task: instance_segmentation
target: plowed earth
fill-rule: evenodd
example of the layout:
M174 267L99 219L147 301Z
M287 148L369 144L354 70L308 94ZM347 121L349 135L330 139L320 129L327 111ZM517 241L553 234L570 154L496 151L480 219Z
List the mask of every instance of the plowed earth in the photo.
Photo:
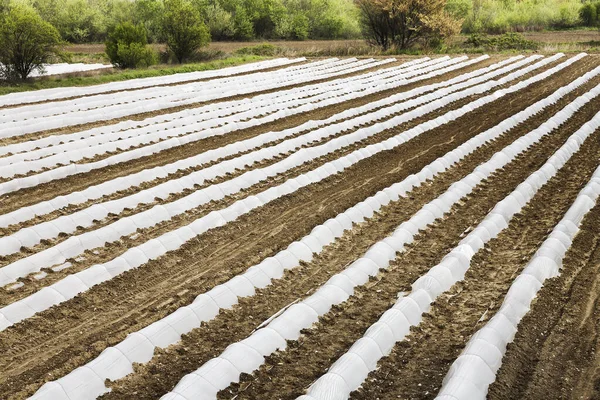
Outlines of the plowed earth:
M406 143L363 160L337 174L271 202L223 226L206 232L166 255L116 277L0 332L0 399L22 399L34 394L45 382L56 380L97 357L105 348L118 344L128 335L191 303L196 296L230 279L310 233L312 228L381 190L406 178L471 138L554 92L600 64L600 57L588 56L550 77L420 135ZM498 309L512 282L564 214L600 162L600 131L596 131L497 237L476 254L464 279L438 298L420 324L381 361L359 390L351 394L352 399L430 399L436 396L446 372L470 338ZM443 258L502 199L539 167L582 125L600 111L600 101L595 98L570 119L481 184L449 212L422 231L404 253L400 253L387 271L381 271L344 303L334 307L284 350L267 357L262 367L219 393L219 399L296 399L394 303L399 292L408 292L412 283ZM165 349L157 349L150 363L135 366L135 373L107 385L113 390L102 397L109 399L155 399L170 391L184 376L219 354L229 345L245 338L280 309L306 297L424 206L495 153L538 126L600 82L598 76L467 157L347 232L313 259L288 272L281 278L184 336L180 342ZM600 398L600 307L600 206L596 206L587 216L564 261L562 275L546 282L509 347L495 383L490 388L491 399ZM424 85L445 80L489 65L505 57L495 56L486 61L424 81L282 119L274 122L166 150L157 154L29 188L1 197L0 212L5 213L97 184L268 132L292 127ZM131 247L185 225L210 212L267 189L372 143L376 143L491 93L472 96L280 174L239 193L205 205L84 255L63 271L44 270L48 276L21 278L22 288L0 288L0 308L15 302L73 273L114 258ZM0 231L1 236L99 203L127 195L208 166L203 165L108 196L47 214ZM196 188L110 217L76 233L84 232L191 193ZM69 237L63 235L0 260L0 268L26 255L54 245ZM277 157L209 182L205 186L227 180L249 170L267 166L285 157ZM502 86L507 87L562 62L565 58ZM104 123L62 130L76 131ZM37 136L57 134L49 131Z

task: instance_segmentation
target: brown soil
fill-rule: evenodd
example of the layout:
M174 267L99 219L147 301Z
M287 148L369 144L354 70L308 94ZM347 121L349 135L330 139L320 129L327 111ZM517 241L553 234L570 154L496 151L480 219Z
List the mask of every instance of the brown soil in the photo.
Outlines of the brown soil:
M249 399L264 398L295 399L365 332L396 299L399 292L409 292L411 283L430 268L438 263L446 253L457 244L466 231L475 226L499 200L503 198L531 173L541 166L562 142L576 129L571 125L548 137L501 171L494 175L429 231L422 232L417 242L405 253L398 256L388 271L380 273L376 281L355 291L355 296L320 319L315 329L308 330L298 342L290 344L290 349L267 358L266 364L254 376L246 376L239 385L233 385L219 395L224 399ZM440 300L433 306L431 321L427 317L416 330L423 335L413 333L406 341L400 344L388 359L384 359L356 398L366 399L381 398L432 398L436 395L435 387L440 368L444 366L438 354L444 349L445 341L459 337L458 331L472 328L475 324L470 324L470 319L475 317L475 323L481 315L468 310L472 305L473 299L464 302L458 299L466 290L461 287L462 292L456 288L448 297L460 302L453 305L462 311L459 317L455 311L441 316L434 312ZM580 166L581 160L587 157L600 155L600 145L570 164ZM449 339L437 337L437 329L448 333ZM506 253L492 251L501 259L506 259ZM407 355L405 347L412 347L419 349ZM581 124L585 117L580 115L576 122ZM481 302L487 307L490 302L486 299ZM502 271L512 271L503 264ZM404 380L415 386L404 385ZM600 133L590 140L600 138ZM586 166L589 173L591 162ZM472 266L479 264L477 259Z
M24 398L34 393L44 382L56 379L96 357L102 350L123 340L127 334L144 327L192 301L198 295L227 280L306 234L316 225L419 169L473 136L532 104L599 64L597 58L588 57L556 75L422 135L390 151L383 152L321 182L309 186L258 209L225 226L210 231L161 258L97 286L79 296L0 332L0 398ZM514 276L557 221L598 162L600 155L600 132L596 133L500 236L477 256L464 282L457 284L450 295L441 297L408 342L400 344L354 398L432 398L446 370L477 327L478 318L486 311L491 317ZM409 251L399 256L390 269L377 277L342 306L335 308L285 352L270 356L262 369L220 394L220 398L294 398L331 365L395 299L397 291L409 289L411 283L451 249L466 231L484 217L491 207L541 164L580 125L599 110L595 102L578 113L576 117L484 183L442 220L423 232ZM181 377L220 353L231 342L242 339L276 311L295 300L304 297L420 208L495 152L539 124L578 95L599 82L597 78L496 141L481 148L454 167L348 233L311 262L287 273L283 278L185 336L180 344L158 351L152 361L127 378L114 383L110 398L156 398L172 388ZM390 91L369 97L282 120L274 123L166 151L146 158L24 190L2 198L1 213L153 166L160 165L267 131L291 126L390 95ZM550 370L552 346L560 345L563 311L556 311L556 339L546 347L531 344L537 328L532 322L506 354L514 359L499 377L498 397L513 398L539 389L550 378L542 372ZM232 197L219 204L212 204L140 234L139 238L113 243L97 254L87 253L85 259L64 272L27 285L20 291L0 293L3 305L55 280L99 261L110 259L128 247L193 220L207 211L232 202ZM596 315L595 299L585 287L594 287L594 269L585 268L595 258L582 255L581 261L566 263L561 280L568 279L569 264L583 286L580 298L563 283L565 289L548 296L543 288L538 302L564 292L573 304L560 301L569 310L591 310L589 315ZM595 350L597 317L581 316L589 339L576 345L581 352ZM333 154L252 188L241 196L261 190L333 158ZM519 369L524 362L537 385L529 388ZM591 357L584 380L596 382L598 375ZM594 389L580 379L574 386L577 393L588 394ZM378 135L377 140L400 132L420 120ZM572 326L573 337L577 336L576 323L565 318L563 324ZM460 106L460 101L427 118ZM528 359L541 360L538 367Z
M217 102L239 100L253 96L270 93L295 87L317 84L331 80L329 79L318 79L300 84L282 86L276 89L263 90L241 95L221 98L211 101L207 101L165 108L155 111L136 114L132 114L117 118L84 124L67 126L65 127L36 132L24 135L0 139L0 144L7 144L18 143L30 140L57 134L65 134L107 125L129 120L138 121L159 115L168 114ZM383 67L377 66L353 72L338 75L333 79L340 79L367 73ZM397 61L384 65L388 67L401 64L401 62ZM189 83L188 81L181 84Z
M51 199L58 195L84 189L93 184L97 184L119 176L123 176L156 166L163 165L241 140L247 139L262 133L289 128L300 124L312 119L323 119L349 108L360 106L386 97L391 94L409 90L422 85L438 82L477 68L483 67L498 60L497 58L477 65L462 69L443 76L404 86L395 90L389 90L361 98L322 108L309 113L299 114L270 123L247 129L232 132L226 135L211 137L195 142L169 149L153 155L110 166L93 171L93 179L90 179L90 173L75 175L11 193L0 197L0 212L8 212L39 201Z
M561 276L547 281L539 293L531 310L521 322L514 342L509 345L496 381L490 388L489 399L596 399L600 398L600 387L599 332L600 312L598 303L600 268L600 206L596 206L584 220L581 229L564 261Z

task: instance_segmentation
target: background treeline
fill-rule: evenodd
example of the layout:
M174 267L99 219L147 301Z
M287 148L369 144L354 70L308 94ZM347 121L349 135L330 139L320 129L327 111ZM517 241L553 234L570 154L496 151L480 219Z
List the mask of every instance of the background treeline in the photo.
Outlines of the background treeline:
M393 4L385 10L396 7L395 3L412 3L405 0L396 0L384 2L377 0L188 0L204 21L212 41L247 41L259 39L301 40L308 39L341 39L360 38L365 34L364 15L365 7L382 7L383 3ZM562 29L580 26L598 27L600 11L600 1L576 0L445 0L446 13L457 21L463 33L491 33L518 32L547 29ZM83 43L104 42L110 30L122 22L145 26L148 43L164 43L166 39L161 19L165 9L165 0L0 0L3 10L18 1L35 9L42 19L55 27L63 40L72 43Z
M288 39L292 40L315 39L335 39L358 38L360 34L356 9L350 0L190 0L191 5L199 12L206 25L213 40ZM153 43L163 43L166 39L164 31L161 27L161 20L165 10L164 0L17 0L26 2L36 10L44 20L56 27L62 38L66 41L73 43L104 42L111 28L123 22L130 22L146 27L148 42Z
M463 33L488 33L492 34L508 32L514 32L537 31L547 29L563 29L584 26L594 27L598 26L597 14L600 10L600 1L592 2L577 0L447 0L447 9L454 15L463 20L462 29Z

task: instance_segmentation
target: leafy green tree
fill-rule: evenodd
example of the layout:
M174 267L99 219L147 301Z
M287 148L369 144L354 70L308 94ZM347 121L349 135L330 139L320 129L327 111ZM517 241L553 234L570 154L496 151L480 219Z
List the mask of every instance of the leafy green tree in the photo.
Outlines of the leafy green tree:
M106 48L105 51L111 61L112 64L121 68L134 68L145 67L156 63L157 59L156 53L147 45L147 38L145 28L141 25L135 25L130 22L124 22L116 26L109 32L107 40L105 43Z
M61 41L58 31L50 24L44 21L33 8L23 5L15 5L2 15L0 22L0 75L7 80L25 80L35 70L44 72L44 64L59 54L58 47Z
M473 2L470 0L447 0L446 7L446 11L455 18L459 20L463 20L468 17L468 15L472 12L473 6Z
M590 3L584 4L580 10L580 16L585 26L593 27L598 25L598 9L600 9L600 2L596 3Z
M133 17L134 22L145 26L148 36L148 40L153 43L158 42L164 42L164 37L162 32L161 19L164 9L164 5L162 0L136 0L134 4Z
M162 23L162 27L166 38L167 46L170 52L174 56L178 63L182 63L191 57L197 52L199 48L208 44L210 40L210 35L208 30L202 19L199 11L193 5L189 0L165 0L165 8Z
M235 33L234 38L238 40L244 40L242 41L251 40L254 36L254 28L252 22L245 9L241 6L237 6L234 12L234 21Z
M301 14L297 14L293 16L291 21L290 38L296 40L307 40L309 33L309 21L307 16Z
M231 13L227 11L217 3L210 5L206 8L207 17L206 17L208 29L213 40L224 40L233 38L235 31L235 24Z
M58 15L58 19L54 24L60 32L63 39L70 42L79 43L90 41L98 38L102 29L102 16L98 9L94 9L86 0L67 0L60 5L60 9Z

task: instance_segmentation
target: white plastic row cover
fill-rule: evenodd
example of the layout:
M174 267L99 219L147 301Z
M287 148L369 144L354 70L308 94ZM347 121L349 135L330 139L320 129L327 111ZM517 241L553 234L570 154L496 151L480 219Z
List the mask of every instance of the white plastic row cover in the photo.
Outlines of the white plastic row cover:
M311 234L296 242L273 257L269 257L256 266L249 268L245 274L238 276L206 293L201 295L189 306L184 307L167 317L154 323L145 330L132 334L118 346L144 348L143 352L134 356L123 355L111 348L107 349L97 358L86 366L95 371L97 376L89 375L90 380L83 383L85 387L84 393L90 393L90 398L94 398L106 390L103 383L104 379L118 379L132 372L132 362L148 362L152 356L155 347L165 347L180 340L180 335L198 326L200 322L212 319L221 308L228 308L237 303L237 298L254 295L254 288L263 288L270 284L271 280L280 278L285 270L297 267L300 261L310 261L315 253L319 253L323 247L331 243L352 227L352 222L361 222L373 212L377 212L381 206L397 199L432 176L441 173L447 167L459 161L476 148L475 143L482 144L498 137L492 129L471 139L444 157L435 161L416 175L410 176L401 183L394 184L337 216L314 228ZM71 382L81 379L82 372L78 369L67 376L46 385L36 393L39 399L55 396L59 399L70 393ZM110 370L99 370L96 365L120 365Z
M10 109L10 112L0 111L0 122L29 120L56 115L65 115L72 112L94 109L120 104L134 104L140 101L151 99L170 97L174 100L182 97L201 88L205 91L213 91L215 87L222 86L227 92L233 84L260 84L268 77L275 77L275 79L291 79L306 75L306 71L289 72L293 68L286 68L267 72L256 72L251 74L205 81L188 83L175 86L155 86L141 89L127 90L115 93L81 97L69 100L65 100L43 103L48 106L46 110L39 104L26 105ZM327 60L309 63L310 70L314 73L332 72L347 68L347 64L356 65L357 61L353 59L341 60L336 60L332 63L328 63Z
M167 198L170 194L177 193L214 178L266 159L289 152L301 146L380 119L436 97L435 93L404 103L400 103L367 115L348 120L338 124L328 126L268 148L264 148L234 159L223 162L208 168L119 199L97 204L77 212L27 228L0 239L1 255L17 252L23 246L30 247L42 240L56 237L60 232L69 233L74 232L78 226L87 227L93 225L93 220L101 220L109 214L118 214L126 208L134 208L140 204L151 202L156 198ZM207 153L216 159L247 150L246 143L238 142ZM364 129L343 138L334 140L347 146L348 145L378 132L382 129ZM238 178L244 186L238 188L234 182L221 185L231 190L244 188L265 178L265 174L248 173L255 179ZM403 121L422 115L418 109L404 116ZM21 215L27 211L31 216L31 207L22 209ZM270 140L278 139L276 132L271 134ZM5 218L14 223L14 218L10 215ZM186 199L180 203L190 203ZM202 162L212 161L203 158ZM273 168L275 172L282 168ZM266 176L273 175L266 171ZM255 142L256 138L247 140ZM213 200L205 197L205 201ZM298 165L295 161L292 165ZM120 233L120 229L114 228Z
M254 118L271 113L284 107L291 108L308 103L315 104L319 101L349 93L367 90L379 86L383 83L390 84L424 72L423 67L430 63L420 59L394 67L315 85L308 85L256 96L250 99L214 103L194 109L194 113L182 112L170 114L169 121L148 126L147 122L156 120L152 118L132 129L116 130L112 126L95 128L69 134L48 136L37 140L12 144L0 148L0 154L14 153L9 156L0 158L0 167L20 162L35 160L51 155L76 150L88 149L82 154L65 154L66 159L72 161L111 151L113 147L90 148L119 140L122 149L156 140L205 130ZM39 169L38 164L20 166L14 171L2 172L2 176L9 176ZM141 136L149 137L142 142L123 140ZM44 165L53 166L58 164L51 159ZM408 70L411 65L416 66Z
M74 296L92 285L111 279L115 274L119 274L126 270L140 266L150 259L156 258L180 246L186 241L198 234L236 218L254 207L239 206L239 202L220 212L214 212L190 225L196 226L196 230L189 231L189 227L184 227L164 235L158 239L154 239L127 252L124 256L135 250L142 253L144 257L136 257L132 256L127 259L120 257L103 265L95 266L66 278L71 280L76 279L82 282L75 291L71 291L69 297L55 295L48 298L48 293L52 286L21 300L6 307L2 311L9 322L14 323L25 319L41 310L63 301ZM336 161L343 160L350 157L348 161L352 164L357 161L388 148L392 148L425 131L422 126L418 126L406 132L375 145L370 145ZM308 174L306 178L303 182L293 179L281 186L272 188L263 193L263 199L269 201L273 199L269 196L278 196L291 193L280 188L291 182L304 186L337 172L342 164L331 162ZM60 244L60 251L55 247L36 254L32 257L44 254L44 259L39 260L40 264L46 261L45 257L52 259L52 265L80 253L85 245L75 236ZM28 257L8 266L4 270L14 273L20 273L24 270L34 271L41 266L31 262L32 258ZM118 220L123 229L131 229L137 225L124 223ZM448 116L442 116L435 119L441 124L448 121ZM170 214L163 209L159 217L168 219ZM461 109L463 113L471 110L467 105ZM108 234L119 235L118 231L112 230ZM137 222L143 226L148 221L142 220ZM67 280L63 280L54 285L59 285ZM495 99L492 94L488 98ZM315 173L314 178L308 176ZM535 81L533 76L529 81ZM5 274L5 278L12 279ZM294 186L293 192L298 188ZM225 212L225 218L221 213Z
M272 279L279 279L285 270L297 267L301 261L309 261L325 247L352 227L353 222L359 223L372 214L368 207L377 212L382 206L403 196L430 176L431 172L424 169L422 173L408 177L403 182L392 185L313 229L311 234L289 245L288 248L250 268L243 274L236 277L204 294L199 295L191 305L183 307L141 331L129 335L127 339L117 346L106 349L94 360L85 366L97 374L88 376L91 380L82 380L82 371L78 369L55 382L49 383L40 389L36 395L39 399L51 397L59 399L72 393L73 381L83 382L81 393L88 393L90 398L94 398L106 391L103 383L105 379L119 379L132 372L132 362L149 362L156 347L166 347L179 341L181 335L199 326L200 322L210 320L216 316L220 309L226 309L237 303L237 298L252 296L255 288L263 288L270 285ZM446 156L454 163L465 157L468 153L465 149L473 149L466 143ZM131 348L144 349L132 355L118 350ZM430 164L430 168L446 159L441 158ZM112 369L98 368L105 365L111 365ZM435 170L436 175L443 171ZM473 138L470 143L477 139Z
M300 303L294 305L270 322L266 327L259 330L243 341L230 345L222 355L208 362L191 374L184 377L171 393L167 394L163 399L214 399L217 392L238 381L241 373L250 373L259 367L264 361L262 357L284 348L287 340L297 340L301 330L308 328L333 305L342 303L353 294L354 288L367 282L370 276L376 275L380 268L387 268L389 264L418 231L440 217L478 184L471 179L466 179L436 200L425 206L408 221L400 225L393 235L373 245L364 256L353 263L341 273L335 275L312 295ZM332 399L347 398L351 391L359 387L369 371L376 369L376 361L390 351L394 343L408 333L411 323L418 323L420 307L424 307L429 298L420 293L415 293L407 302L385 314L383 318L369 329L361 341L335 363L330 372L312 386L307 398ZM437 174L456 161L456 156L450 154L434 163ZM478 136L456 150L470 152L485 142L484 137ZM428 168L424 168L417 177L421 182L435 174ZM251 345L262 342L270 337L270 345L263 345L258 353L260 357L249 357L258 350ZM484 164L498 170L507 162L501 163L496 157ZM206 383L213 383L214 391L205 391ZM311 254L310 249L306 249L306 255ZM219 377L217 385L213 379ZM488 131L490 137L494 132Z
M48 64L44 65L44 71L40 73L39 71L35 70L30 74L30 77L48 76L55 75L72 73L79 72L84 72L103 69L112 68L112 65L108 65L96 63L89 64L79 63L59 63L57 64Z
M213 78L277 67L300 62L305 61L304 57L291 60L284 58L277 59L255 62L233 67L229 67L215 70L176 74L158 77L132 79L124 82L114 82L86 87L78 87L47 89L24 93L17 93L0 96L0 106L12 106L20 104L30 103L82 96L91 95L100 93L154 86L179 83L187 81Z
M68 277L45 289L0 310L5 315L8 326L27 318L36 313L68 299L96 284L106 281L128 269L136 268L150 260L157 258L170 250L176 249L189 239L212 228L220 226L255 208L268 202L275 198L294 192L300 187L319 181L337 172L347 162L351 165L378 152L395 147L432 128L429 121L383 142L365 147L335 161L329 162L305 175L287 181L282 185L268 189L258 196L253 196L235 203L224 210L214 211L190 224L127 251L124 255L102 265L97 265ZM72 241L73 247L63 248L66 254L56 251L47 255L55 260L68 258L81 249L82 243ZM48 296L56 286L67 284L74 289L60 296ZM454 111L446 114L462 115L473 109L468 105L460 109L458 114ZM448 122L448 115L442 115L434 120L438 125ZM29 268L34 271L38 266L27 263L27 259L22 259L22 268ZM489 95L488 102L494 100L495 96ZM535 76L528 80L535 81ZM479 106L486 103L479 102ZM126 225L127 230L132 227Z
M437 399L468 400L485 399L489 386L495 379L508 345L513 339L520 321L529 310L531 303L546 279L559 275L563 259L579 229L582 219L596 204L600 190L600 167L599 167L562 219L532 258L525 268L512 284L498 312L478 331L470 339L462 353L454 362L445 378ZM579 130L556 152L540 170L514 191L507 207L509 207L528 193L547 181L547 175L561 168L570 157L578 150L585 139L598 129L600 113Z
M174 113L162 114L139 121L125 121L73 133L49 136L35 140L8 145L0 148L0 154L16 153L37 149L41 149L92 137L118 134L125 138L142 135L148 133L175 128L249 110L276 102L282 102L290 98L294 98L303 94L311 94L320 92L324 84L310 84L258 95L245 99L214 102L200 107L188 108ZM389 78L400 74L404 75L411 74L425 66L438 63L440 59L429 61L428 57L404 63L396 67L375 70L375 71L345 78L338 78L327 82L325 86L330 87L344 86L359 81L373 81L378 79ZM407 71L410 66L414 67Z
M374 62L367 60L358 61L356 67L343 69L339 67L336 72L321 73L308 72L299 77L292 77L292 79L286 79L286 74L274 75L252 84L247 83L232 85L228 88L222 88L217 85L214 89L179 93L181 89L169 87L177 94L139 101L125 108L120 104L106 106L89 110L75 111L65 115L48 116L37 119L6 122L0 125L2 129L0 137L12 137L52 129L124 117L130 115L156 111L171 107L175 104L179 106L260 91L279 88L283 86L300 84L316 80L325 79L354 72L384 64L392 61L388 59Z
M180 309L166 317L137 332L131 334L119 345L104 350L96 359L55 382L46 383L35 395L34 399L89 398L95 398L107 390L104 385L104 379L118 379L132 372L132 362L144 363L150 360L156 347L164 348L179 341L181 336L199 326L201 322L213 319L221 309L230 309L240 298L254 295L256 288L263 288L271 284L271 280L281 278L285 270L299 266L301 261L308 262L326 246L332 243L353 227L353 223L361 223L391 201L396 201L424 181L430 175L427 173L414 175L379 192L313 229L310 234L290 244L286 249L250 268L244 273L196 298L193 303ZM282 339L278 338L276 343L280 343ZM88 369L95 373L90 374Z
M0 183L0 193L4 194L43 183L75 174L88 172L92 170L146 156L168 149L203 139L208 135L204 131L180 137L176 137L148 146L123 152L98 161L84 164L72 164L26 177L13 179L7 182ZM362 92L352 93L334 100L324 101L317 104L310 104L292 109L284 109L262 118L250 120L235 124L226 125L209 131L211 135L222 135L232 131L262 124L292 115L344 101L360 97L396 86L392 83L387 87L383 85L375 86ZM400 78L396 85L407 84Z
M352 391L358 389L368 374L376 368L378 360L389 354L396 342L403 340L412 327L420 323L422 314L428 312L430 305L439 295L448 290L457 282L463 279L472 258L486 243L505 229L512 218L552 175L548 173L545 181L531 188L526 197L519 198L520 203L516 203L512 194L501 201L496 206L475 229L468 234L442 261L413 283L411 292L408 296L402 297L387 311L381 317L350 350L336 361L325 375L318 379L308 390L308 398L319 400L347 399ZM393 241L409 237L447 212L454 203L468 194L484 179L503 167L558 126L557 120L563 122L561 112L566 111L570 116L574 113L568 106L540 127L528 133L500 151L494 154L491 159L479 166L473 172L454 184L443 194L425 206L408 221L400 225L391 237L386 238L374 246L382 248L385 243L390 247ZM363 340L372 339L382 351L377 356L373 355L367 360L359 351L363 349ZM516 208L510 215L496 213L496 209L507 206ZM529 107L529 117L540 109ZM504 123L520 123L509 117ZM565 164L555 165L554 173ZM575 140L580 134L576 133L568 140ZM577 104L577 108L583 106L576 101L570 104ZM552 157L547 164L554 166ZM540 171L547 172L543 167ZM528 184L529 178L523 184Z
M373 79L363 79L358 75L351 84L340 86L324 84L315 87L310 96L299 91L294 91L285 96L279 97L277 102L270 99L262 100L248 110L225 117L219 116L202 121L189 123L185 120L177 120L177 126L167 129L157 130L152 134L145 128L131 130L126 133L121 131L98 136L86 139L39 149L23 154L15 154L11 156L0 158L0 177L10 177L24 174L63 164L76 162L86 158L90 158L119 150L123 151L169 138L201 132L196 139L208 137L234 130L247 128L262 123L260 116L282 110L283 116L288 113L287 109L294 109L303 106L302 111L310 111L316 108L331 104L334 98L367 90L375 85L388 84L386 80L382 82L378 78L385 79L386 75ZM272 115L270 119L277 118Z
M65 261L69 258L74 257L86 250L102 246L107 242L118 240L122 236L134 233L139 228L147 228L213 200L217 200L246 188L266 178L288 170L309 161L374 135L384 130L423 115L434 109L438 109L471 93L469 89L455 94L451 94L424 106L416 108L409 112L373 126L362 128L353 133L334 139L323 145L302 149L278 163L261 169L250 171L229 181L200 190L173 202L157 206L132 216L127 217L94 231L71 237L55 246L14 262L0 269L0 284L7 284L22 276ZM116 209L108 209L102 205L92 207L69 216L63 216L56 220L30 228L26 228L13 235L0 239L7 254L12 250L17 250L22 246L30 246L46 238L55 237L61 232L73 232L78 225L91 226L94 219L99 219L111 212L133 206L142 198L147 202L152 202L157 193L151 195L147 191L128 197L136 202L129 204L127 198L116 200L110 204L115 205ZM445 123L452 119L473 110L466 106L457 111L453 111L401 134L390 140L374 145L378 151L396 146L420 134L424 131ZM339 171L343 166L339 163L332 167ZM164 184L172 191L171 181ZM187 187L193 186L195 182L188 181ZM496 98L488 96L490 101Z
M372 107L371 104L347 110L323 120L309 121L298 126L278 132L268 132L253 138L230 144L220 148L211 150L164 166L159 166L130 175L114 179L88 188L80 192L76 192L32 205L17 210L0 216L0 226L4 227L26 221L38 215L43 215L62 208L70 204L76 204L95 199L151 181L158 178L165 178L170 174L235 154L241 151L245 151L262 146L274 140L280 140L289 136L320 127L349 117L367 112L372 109L382 107L383 103L377 102ZM397 94L384 99L390 99L390 103L396 102L428 90L431 85L427 85L410 91ZM205 180L210 178L205 174ZM457 64L458 68L464 64Z

